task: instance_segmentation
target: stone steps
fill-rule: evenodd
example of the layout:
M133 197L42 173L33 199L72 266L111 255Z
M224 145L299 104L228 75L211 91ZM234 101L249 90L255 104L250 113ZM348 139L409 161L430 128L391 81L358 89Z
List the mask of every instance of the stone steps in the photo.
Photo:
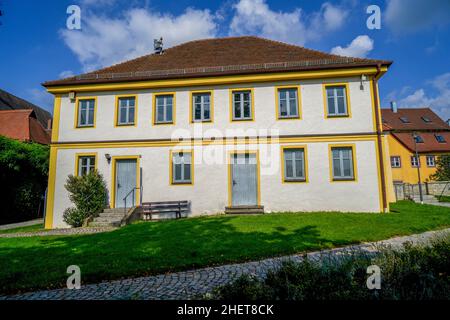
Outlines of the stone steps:
M89 225L91 227L116 227L120 226L122 220L125 216L125 214L124 209L115 209L107 208L90 222Z
M228 214L264 214L264 207L262 206L236 206L232 207L226 207L225 209L225 213Z

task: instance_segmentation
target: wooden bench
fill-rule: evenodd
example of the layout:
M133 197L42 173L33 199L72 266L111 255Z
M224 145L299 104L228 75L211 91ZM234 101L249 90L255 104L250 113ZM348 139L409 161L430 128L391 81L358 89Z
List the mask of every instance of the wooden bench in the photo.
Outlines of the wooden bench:
M141 204L142 210L142 215L145 220L152 220L154 214L158 214L159 217L163 214L174 213L176 218L181 218L183 213L186 213L190 211L190 201L173 201L151 202L146 202Z

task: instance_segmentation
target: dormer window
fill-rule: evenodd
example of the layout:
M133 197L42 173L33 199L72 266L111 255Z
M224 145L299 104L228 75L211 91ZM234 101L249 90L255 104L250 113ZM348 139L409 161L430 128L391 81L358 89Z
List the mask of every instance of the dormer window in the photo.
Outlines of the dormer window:
M425 116L422 116L421 119L426 123L430 123L433 121L431 119Z
M424 140L423 139L420 135L416 135L415 137L416 143L424 143Z
M410 123L409 119L406 117L401 117L399 118L402 123Z
M436 137L437 142L441 143L445 143L446 142L445 138L441 135L439 134L435 134L435 139Z

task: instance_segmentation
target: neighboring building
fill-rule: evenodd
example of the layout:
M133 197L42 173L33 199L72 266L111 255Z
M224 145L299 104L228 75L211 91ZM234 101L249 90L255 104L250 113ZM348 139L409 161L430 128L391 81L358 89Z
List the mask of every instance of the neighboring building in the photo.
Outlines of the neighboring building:
M420 164L420 172L422 182L429 180L430 175L434 173L436 169L436 159L440 154L450 153L450 129L449 125L435 114L430 108L398 109L393 102L390 109L382 109L383 128L388 135L390 157L391 161L392 175L394 182L402 182L414 184L418 183L418 172L417 168ZM419 162L415 153L416 147L419 154ZM415 144L414 134L417 136Z
M124 207L124 198L130 203L134 192L136 206L142 201L191 200L191 216L224 212L229 207L262 209L266 212L281 211L333 211L380 212L388 210L388 203L393 197L387 141L382 132L377 81L387 70L391 63L387 61L342 57L256 37L236 37L193 41L166 50L161 54L152 54L83 75L44 83L49 92L55 94L55 101L46 220L46 228L65 227L62 211L72 206L64 185L69 174L83 174L95 168L103 174L110 192L110 207Z
M42 144L50 144L50 131L43 127L41 123L38 121L34 110L30 109L19 109L17 110L0 110L0 135L6 136L15 139L28 142L34 142Z

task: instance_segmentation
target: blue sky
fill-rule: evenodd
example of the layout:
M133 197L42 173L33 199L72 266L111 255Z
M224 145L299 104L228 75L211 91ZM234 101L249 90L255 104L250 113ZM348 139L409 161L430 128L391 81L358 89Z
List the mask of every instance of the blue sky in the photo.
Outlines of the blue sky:
M380 92L383 106L388 106L390 100L397 100L399 107L413 107L430 106L445 119L450 117L450 0L404 0L358 1L354 0L316 1L228 0L218 1L196 1L76 0L66 1L0 0L0 9L4 13L0 18L0 37L2 45L0 52L0 87L5 90L52 111L52 97L40 86L42 82L88 71L151 52L154 38L164 37L166 47L194 39L251 34L300 45L318 50L348 55L393 60L394 64L380 82ZM81 30L70 30L66 29L67 7L73 3L81 7ZM381 30L369 30L366 25L368 5L378 5L381 10Z

